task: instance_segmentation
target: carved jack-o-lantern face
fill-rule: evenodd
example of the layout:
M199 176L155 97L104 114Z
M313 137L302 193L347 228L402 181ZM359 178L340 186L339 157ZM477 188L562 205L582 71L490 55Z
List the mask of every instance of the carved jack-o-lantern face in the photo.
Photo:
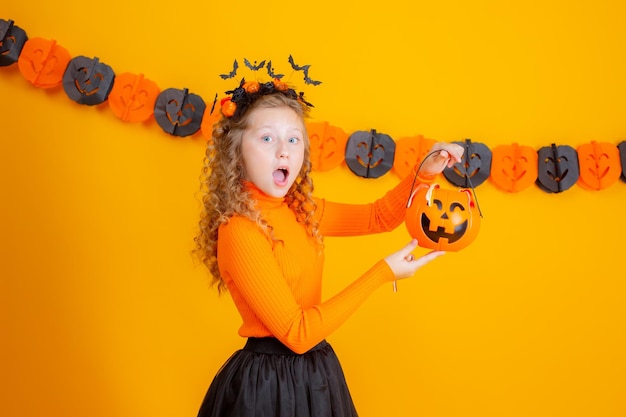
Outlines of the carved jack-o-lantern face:
M170 88L163 91L158 97L155 105L154 112L155 119L164 131L175 136L188 136L198 131L200 127L206 106L202 98L195 94L189 93L187 89L180 90L178 89Z
M453 184L459 187L476 187L489 178L491 167L492 155L491 151L486 145L466 139L465 142L452 142L465 147L461 162L455 164L451 167L446 167L443 172L444 177Z
M401 178L403 178L414 173L414 169L419 162L423 160L428 154L435 142L434 140L425 138L421 135L403 138L398 139L396 143L396 149L393 167L393 171Z
M310 143L310 157L312 165L312 169L318 171L324 171L332 169L340 165L344 160L344 152L348 138L347 134L340 128L329 124L326 122L311 122L306 124Z
M17 62L21 52L28 38L26 32L18 26L14 25L12 20L5 21L7 20L0 19L0 66L8 66Z
M108 98L109 105L114 114L123 121L132 122L143 122L149 119L153 115L155 103L160 91L156 83L146 78L141 74L137 75L130 73L123 73L116 77L115 84Z
M33 85L40 88L52 88L61 84L63 76L71 57L68 51L59 45L53 40L48 40L41 38L32 38L26 42L18 60L18 67L22 75Z
M444 189L435 184L429 185L422 185L413 192L407 210L405 224L411 236L417 239L419 246L436 250L451 251L457 251L466 247L476 238L480 227L480 213L470 190L465 189L459 190Z
M526 146L521 146L514 142L512 145L503 145L495 147L492 151L492 163L490 179L499 189L510 192L518 192L523 190L534 184L537 178L537 163L538 157L536 152L532 147Z
M537 185L545 191L552 193L557 193L565 191L570 188L577 182L579 175L578 155L572 147L565 145L561 145L551 144L553 145L540 148L538 152L538 170Z
M619 149L615 146L609 143L598 143L594 141L590 143L582 145L577 148L580 170L580 176L577 183L585 189L599 190L604 189L617 182L621 174L621 166Z
M93 59L82 56L79 56L72 59L67 67L63 77L63 86L65 91L69 98L81 104L90 105L100 104L106 100L113 86L115 75L111 67L99 61L97 57Z
M385 134L378 133L374 130L369 132L363 131L357 131L350 136L347 143L345 154L345 159L348 166L355 174L365 178L377 178L383 175L389 171L393 165L395 153L395 143L391 137Z

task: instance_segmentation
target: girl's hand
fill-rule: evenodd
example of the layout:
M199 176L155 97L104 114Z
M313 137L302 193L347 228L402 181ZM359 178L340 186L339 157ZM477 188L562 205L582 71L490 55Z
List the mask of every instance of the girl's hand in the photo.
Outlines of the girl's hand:
M464 148L460 145L452 143L439 142L434 144L429 152L429 156L425 159L420 168L419 175L425 178L433 177L442 172L446 167L450 168L455 164L461 162L464 151ZM432 154L431 153L436 151L440 151Z
M444 254L444 251L432 251L422 257L416 258L411 252L417 247L417 240L413 239L410 243L398 251L388 256L384 259L394 274L396 279L401 279L411 277L420 268L436 258Z

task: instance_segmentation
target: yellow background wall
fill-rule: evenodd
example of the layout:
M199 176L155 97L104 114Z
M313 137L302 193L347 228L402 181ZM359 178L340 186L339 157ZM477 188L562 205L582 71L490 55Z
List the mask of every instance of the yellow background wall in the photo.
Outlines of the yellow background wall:
M235 333L240 322L230 300L208 289L208 274L190 258L198 211L196 194L205 139L200 135L178 139L165 134L156 123L128 124L119 121L105 105L90 108L70 101L61 88L49 92L31 86L14 66L0 70L0 416L193 417L214 374L242 340ZM233 59L272 60L277 70L288 73L287 56L312 65L310 75L324 84L306 89L308 99L315 104L314 118L342 127L347 132L375 128L396 138L418 134L441 141L475 140L492 147L515 142L539 148L554 142L575 147L593 140L617 144L626 138L626 4L618 0L422 2L392 0L369 5L365 2L181 2L112 0L98 3L70 2L2 2L0 18L11 19L31 36L54 39L73 55L97 56L117 72L142 73L163 88L187 88L208 100L233 86L217 77L230 69ZM488 182L476 189L484 217L479 239L460 253L450 253L400 284L397 295L383 287L330 339L341 358L360 416L489 417L614 417L626 415L625 246L626 184L621 181L604 191L586 191L576 185L562 194L547 194L535 186L518 194L503 193ZM373 237L329 239L325 293L329 295L410 239L402 226L392 233ZM345 166L315 174L318 195L347 202L371 201L399 181L393 172L374 180L359 178Z

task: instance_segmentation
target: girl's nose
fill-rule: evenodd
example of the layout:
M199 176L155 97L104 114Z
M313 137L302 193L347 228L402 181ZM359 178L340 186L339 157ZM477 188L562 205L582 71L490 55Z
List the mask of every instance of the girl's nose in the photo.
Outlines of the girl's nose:
M281 144L278 150L278 157L282 159L283 158L287 158L288 156L288 151L287 147L285 143L281 143Z

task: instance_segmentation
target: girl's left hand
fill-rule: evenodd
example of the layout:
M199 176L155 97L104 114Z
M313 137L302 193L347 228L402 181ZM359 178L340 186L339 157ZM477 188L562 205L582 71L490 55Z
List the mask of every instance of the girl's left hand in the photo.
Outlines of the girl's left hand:
M396 280L411 277L420 268L446 252L443 251L432 251L420 257L415 258L412 252L417 246L418 243L416 239L412 239L407 245L398 251L388 256L384 259L394 274Z
M433 177L442 172L446 167L450 168L455 164L461 162L464 151L464 148L460 145L452 143L440 142L434 144L429 152L429 156L423 162L419 172L420 176L427 178L429 177Z

